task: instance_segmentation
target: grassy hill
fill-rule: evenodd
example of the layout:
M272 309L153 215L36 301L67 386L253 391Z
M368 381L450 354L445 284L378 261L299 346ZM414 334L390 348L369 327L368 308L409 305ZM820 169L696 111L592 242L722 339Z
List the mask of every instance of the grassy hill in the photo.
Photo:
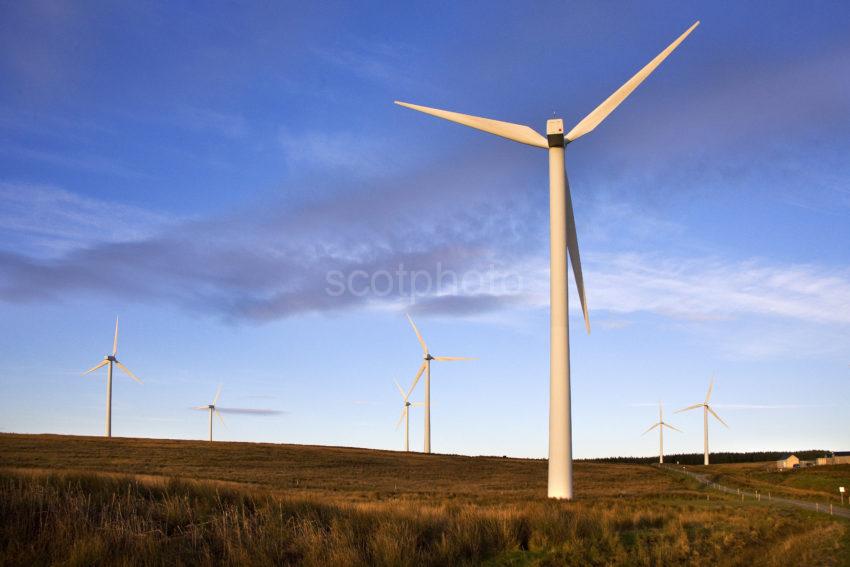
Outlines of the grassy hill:
M118 564L297 565L765 565L787 563L846 565L850 559L850 530L846 521L711 495L686 478L647 465L576 463L576 501L555 503L545 499L546 461L415 454L347 448L261 444L23 435L0 435L0 565L63 564L75 565Z

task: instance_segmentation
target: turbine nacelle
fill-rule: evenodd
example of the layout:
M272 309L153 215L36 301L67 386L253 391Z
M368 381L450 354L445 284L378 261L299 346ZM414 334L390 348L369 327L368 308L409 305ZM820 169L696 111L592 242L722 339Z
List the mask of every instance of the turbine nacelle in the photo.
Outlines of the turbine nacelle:
M547 142L549 147L564 147L567 142L564 137L564 128L562 119L551 119L547 121Z

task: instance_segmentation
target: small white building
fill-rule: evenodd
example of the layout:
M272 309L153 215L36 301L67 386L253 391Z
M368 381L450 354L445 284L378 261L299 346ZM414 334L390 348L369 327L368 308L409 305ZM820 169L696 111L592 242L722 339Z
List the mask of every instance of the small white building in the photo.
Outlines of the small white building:
M800 462L799 458L792 454L784 459L777 461L777 468L781 470L789 469L793 469L795 466L799 466Z

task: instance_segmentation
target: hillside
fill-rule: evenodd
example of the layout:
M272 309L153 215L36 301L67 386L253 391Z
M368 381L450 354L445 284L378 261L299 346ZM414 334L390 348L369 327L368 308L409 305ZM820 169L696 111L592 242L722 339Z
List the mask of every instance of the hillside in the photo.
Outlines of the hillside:
M538 460L429 455L334 447L0 434L0 563L8 565L60 562L82 565L112 564L301 565L697 565L778 564L789 560L800 564L847 565L850 533L846 521L710 495L690 479L646 465L576 463L576 502L552 502L545 498L546 462Z

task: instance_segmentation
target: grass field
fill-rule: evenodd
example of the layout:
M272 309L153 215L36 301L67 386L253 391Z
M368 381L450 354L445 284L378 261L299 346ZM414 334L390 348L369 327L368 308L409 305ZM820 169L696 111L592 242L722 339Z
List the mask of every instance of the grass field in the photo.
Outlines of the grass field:
M0 435L0 565L66 564L71 565L169 564L442 565L774 565L785 564L850 565L850 524L839 519L737 501L708 493L689 479L645 465L576 463L576 500L565 504L545 499L546 466L545 461L413 454L342 448L258 444L14 435Z
M843 485L848 492L844 500L846 505L850 491L850 465L829 465L782 471L778 471L772 463L743 463L739 464L729 464L711 465L709 469L712 479L727 485L737 487L796 498L820 502L837 504L841 502L838 487ZM689 470L699 472L700 467L689 466Z

